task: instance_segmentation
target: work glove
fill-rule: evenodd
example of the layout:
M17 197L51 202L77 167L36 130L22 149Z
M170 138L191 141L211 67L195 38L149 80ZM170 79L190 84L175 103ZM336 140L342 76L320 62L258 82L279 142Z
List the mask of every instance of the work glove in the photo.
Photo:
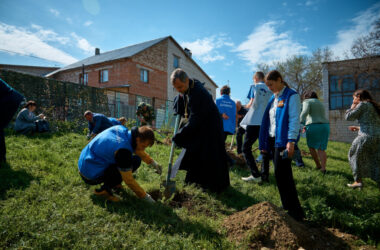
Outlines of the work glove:
M147 201L147 202L152 204L156 202L155 201L147 192L146 195L143 199L143 200Z
M157 163L157 162L154 161L149 165L154 168L156 173L160 175L162 174L162 166Z

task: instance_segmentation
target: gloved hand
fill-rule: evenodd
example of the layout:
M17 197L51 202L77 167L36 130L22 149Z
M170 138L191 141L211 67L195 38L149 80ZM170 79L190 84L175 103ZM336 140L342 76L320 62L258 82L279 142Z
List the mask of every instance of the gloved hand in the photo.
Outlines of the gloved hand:
M162 166L157 163L158 162L153 161L150 165L154 168L156 173L160 175L162 174Z
M151 203L151 204L156 202L147 192L146 195L143 199L149 203Z

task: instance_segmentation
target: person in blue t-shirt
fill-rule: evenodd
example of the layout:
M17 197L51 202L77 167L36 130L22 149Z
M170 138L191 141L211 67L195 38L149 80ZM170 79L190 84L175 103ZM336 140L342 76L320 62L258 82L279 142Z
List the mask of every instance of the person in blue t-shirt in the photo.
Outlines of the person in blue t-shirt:
M221 115L223 120L223 127L225 135L225 141L227 137L227 136L235 133L236 119L236 105L234 101L230 98L230 91L231 91L229 86L226 85L222 87L220 91L221 97L217 98L216 100L216 104Z
M115 126L116 125L121 125L125 126L127 121L125 117L116 118L110 117L107 118L111 121L110 122Z
M248 97L250 100L246 107L249 110L239 125L245 129L245 135L243 145L243 154L246 161L251 171L251 175L247 177L243 177L242 180L247 181L260 182L262 181L269 182L269 168L261 168L261 174L259 171L254 157L252 153L252 147L255 142L258 138L263 115L268 102L272 94L272 93L264 83L264 73L259 71L255 73L253 78L254 84L252 84L249 92Z
M154 133L152 129L146 126L138 127L134 127L130 130L124 126L117 125L103 131L90 142L86 146L81 153L78 162L78 167L79 173L85 183L92 185L103 184L100 188L95 190L95 195L103 197L111 201L119 201L120 199L113 195L113 191L119 191L123 189L122 180L140 198L150 202L155 202L141 187L134 179L132 173L138 169L142 161L155 169L158 174L162 174L162 167L145 152L145 149L153 145L155 140Z
M114 126L110 120L105 115L98 113L93 113L89 110L84 113L85 118L88 122L88 126L89 132L87 136L89 140L93 138L98 134L107 129L113 126Z

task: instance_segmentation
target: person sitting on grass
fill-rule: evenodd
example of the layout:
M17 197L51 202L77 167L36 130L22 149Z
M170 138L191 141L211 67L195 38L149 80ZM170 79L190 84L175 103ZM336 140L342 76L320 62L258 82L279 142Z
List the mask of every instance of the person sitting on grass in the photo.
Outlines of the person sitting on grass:
M107 129L113 126L114 126L110 120L105 115L98 113L93 113L89 110L84 113L85 118L88 122L88 126L89 132L87 136L87 140L88 138L89 140L93 138L98 134Z
M110 117L108 118L114 126L117 125L121 125L126 126L126 123L127 121L125 117L116 118Z
M48 128L45 130L37 126L43 127L46 123L45 118L46 118L44 114L39 114L37 117L34 113L35 109L36 111L37 106L36 102L32 101L28 101L25 105L23 109L19 112L16 118L16 120L14 128L17 133L26 134L30 134L36 132L44 132L48 130Z
M103 197L110 201L119 201L120 199L113 195L113 191L119 191L123 189L122 182L123 180L129 188L131 188L138 197L152 203L154 202L150 195L145 192L133 178L132 173L137 170L141 163L141 159L155 169L159 175L162 171L162 167L149 156L144 150L148 147L154 144L155 138L153 130L147 126L143 126L139 128L135 127L131 130L121 125L117 125L105 130L99 134L83 149L79 158L78 165L79 173L86 184L93 185L103 184L99 189L95 189L95 195Z

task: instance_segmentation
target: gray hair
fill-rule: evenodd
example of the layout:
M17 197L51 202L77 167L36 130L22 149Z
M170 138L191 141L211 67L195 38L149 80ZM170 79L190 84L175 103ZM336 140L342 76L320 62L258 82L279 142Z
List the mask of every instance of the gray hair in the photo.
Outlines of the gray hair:
M172 72L171 77L170 77L172 85L174 83L176 79L178 79L182 82L185 83L188 78L188 76L184 70L179 68L176 69Z

